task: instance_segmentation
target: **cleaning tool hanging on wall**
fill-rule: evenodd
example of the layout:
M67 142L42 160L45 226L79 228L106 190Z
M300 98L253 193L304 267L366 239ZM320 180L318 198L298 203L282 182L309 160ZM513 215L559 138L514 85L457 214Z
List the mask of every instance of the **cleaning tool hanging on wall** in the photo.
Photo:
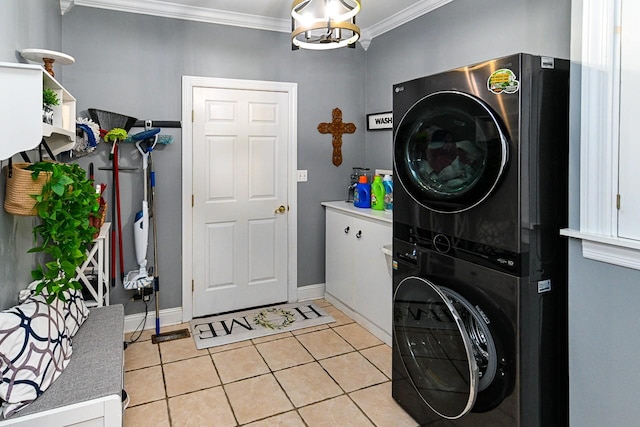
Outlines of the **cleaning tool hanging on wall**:
M137 262L139 266L138 270L130 271L124 278L123 285L125 289L132 290L150 287L154 281L154 277L147 272L147 254L149 231L148 192L148 163L150 152L155 146L157 142L160 129L156 128L141 132L130 137L132 141L136 141L136 146L142 157L143 169L143 194L142 209L136 213L134 224L134 243Z
M100 129L100 135L105 137L105 142L112 141L113 145L110 154L110 158L113 162L112 181L112 216L111 220L112 224L111 237L111 286L115 286L116 268L116 240L119 235L120 261L120 267L121 279L125 278L124 277L121 224L120 218L116 218L116 213L120 211L119 195L118 156L118 142L128 136L127 133L138 119L118 113L92 108L88 108L87 112L91 119L99 125ZM111 131L116 129L120 129L114 132L107 139L107 134ZM122 134L121 130L126 131Z
M119 170L119 149L118 144L120 140L124 140L128 136L126 130L119 128L112 128L104 137L104 141L113 143L110 157L112 161L113 169L113 185L114 189L112 195L112 201L116 208L112 207L112 222L117 223L117 232L114 233L116 226L112 232L112 286L115 286L115 282L116 272L115 268L116 256L116 237L118 241L121 281L124 281L124 261L122 237L122 227L120 197Z
M76 121L76 143L72 148L72 152L75 156L79 157L87 155L95 150L100 139L100 126L92 120L87 118L78 117Z
M149 158L151 193L152 222L153 234L154 267L154 291L156 315L156 321L155 326L156 334L152 338L152 343L157 343L163 341L160 331L159 302L159 268L158 270L159 263L157 245L157 228L155 190L155 171L152 154L153 150L153 146L151 149L147 150Z
M121 128L128 132L133 126L138 119L121 114L98 109L90 108L87 110L91 119L100 126L100 133L103 137L106 133L115 128Z
M151 219L153 239L153 252L154 262L153 273L154 293L156 317L155 322L155 333L152 337L152 343L157 344L163 342L185 338L189 338L190 334L188 329L182 329L160 333L160 308L159 295L160 289L159 266L158 241L157 237L158 233L157 221L156 217L157 213L156 204L156 177L153 156L153 151L157 143L168 144L172 142L172 138L162 138L163 135L159 135L153 146L147 146L149 174L150 190L150 201ZM151 121L147 121L148 125L144 128L149 131Z

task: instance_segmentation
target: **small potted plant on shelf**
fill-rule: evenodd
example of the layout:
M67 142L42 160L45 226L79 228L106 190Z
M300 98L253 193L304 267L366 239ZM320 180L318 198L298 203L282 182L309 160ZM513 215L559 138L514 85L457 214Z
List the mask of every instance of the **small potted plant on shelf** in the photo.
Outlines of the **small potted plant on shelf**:
M43 91L43 122L52 125L53 123L53 110L52 106L59 105L59 100L58 96L55 91L49 88L45 88Z
M46 259L38 264L31 273L34 280L39 282L36 288L36 294L47 288L47 301L50 302L57 298L64 300L63 292L73 289L79 290L82 286L76 279L77 273L76 269L82 265L87 258L87 247L92 242L97 229L90 224L90 216L99 210L99 197L91 181L87 179L85 170L76 164L70 164L44 161L33 164L30 168L35 179L40 172L51 172L51 177L44 186L40 195L33 196L36 201L35 205L40 222L33 230L35 246L27 252L32 253L42 253L47 255Z

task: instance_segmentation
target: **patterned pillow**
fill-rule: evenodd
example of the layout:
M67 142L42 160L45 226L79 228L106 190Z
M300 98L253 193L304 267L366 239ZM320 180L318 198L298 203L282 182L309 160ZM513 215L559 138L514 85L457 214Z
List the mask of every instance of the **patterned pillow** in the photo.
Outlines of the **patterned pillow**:
M65 322L71 338L75 336L80 327L88 317L89 311L86 305L81 291L72 289L64 292L66 301L64 303L64 314Z
M89 314L89 311L84 301L84 298L81 291L71 289L63 293L65 298L64 307L64 317L69 333L69 337L73 338L81 326L87 318ZM35 281L28 285L26 295L30 296L35 295L35 290L39 282ZM41 295L48 295L46 288L43 288Z
M64 370L71 358L72 350L64 317L63 303L46 304L45 297L38 295L29 298L22 304L0 312L0 368L2 375L0 386L0 398L3 402L0 411L6 419L42 394Z

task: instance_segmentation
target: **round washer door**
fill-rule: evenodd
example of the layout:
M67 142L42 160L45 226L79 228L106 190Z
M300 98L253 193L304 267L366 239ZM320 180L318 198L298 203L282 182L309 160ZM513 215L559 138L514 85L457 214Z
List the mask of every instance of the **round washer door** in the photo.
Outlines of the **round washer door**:
M394 318L393 323L395 344L410 380L423 401L437 414L448 419L457 419L470 412L474 405L479 389L479 374L472 343L462 319L445 293L437 286L424 278L416 277L408 277L400 282L394 294Z
M491 108L477 97L459 91L439 91L426 96L414 104L400 120L394 139L394 161L399 181L413 199L426 208L440 213L453 213L465 211L479 204L489 196L498 183L505 169L508 158L508 141L506 129Z

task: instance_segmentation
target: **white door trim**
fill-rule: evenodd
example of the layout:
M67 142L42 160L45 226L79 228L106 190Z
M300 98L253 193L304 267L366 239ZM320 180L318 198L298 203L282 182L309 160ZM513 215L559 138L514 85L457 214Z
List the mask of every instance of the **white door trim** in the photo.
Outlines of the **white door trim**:
M193 259L192 210L192 183L193 124L192 120L193 88L197 87L270 91L275 92L287 92L289 99L289 115L290 119L287 174L288 178L287 186L289 206L288 231L288 302L297 302L297 183L296 179L297 163L297 83L229 79L189 76L182 76L182 82L182 291L182 316L183 322L190 321L193 317L192 282L193 272L191 260Z

